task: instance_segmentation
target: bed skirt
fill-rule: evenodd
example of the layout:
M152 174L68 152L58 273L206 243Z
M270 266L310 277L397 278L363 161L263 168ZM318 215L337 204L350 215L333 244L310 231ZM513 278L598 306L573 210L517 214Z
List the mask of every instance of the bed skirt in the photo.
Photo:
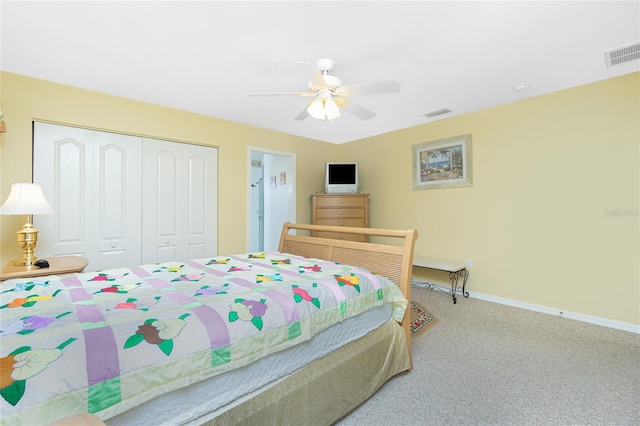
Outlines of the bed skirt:
M215 417L202 423L203 426L218 426L268 424L287 425L330 425L351 411L367 399L391 377L410 368L405 335L403 329L394 321L390 319L385 325L363 337L291 374L286 378L262 391L257 391L255 395L245 401L221 408Z

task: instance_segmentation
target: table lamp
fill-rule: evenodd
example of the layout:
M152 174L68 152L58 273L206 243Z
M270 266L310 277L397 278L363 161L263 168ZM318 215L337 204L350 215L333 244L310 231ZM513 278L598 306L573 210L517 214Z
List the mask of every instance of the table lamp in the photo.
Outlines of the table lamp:
M0 215L16 215L23 214L27 215L27 222L17 234L18 243L23 249L23 254L21 258L10 263L16 266L32 266L37 259L34 253L37 242L39 231L34 228L32 222L32 216L36 214L55 214L55 211L46 200L42 191L42 187L38 184L28 183L17 183L12 185L10 194L0 208Z

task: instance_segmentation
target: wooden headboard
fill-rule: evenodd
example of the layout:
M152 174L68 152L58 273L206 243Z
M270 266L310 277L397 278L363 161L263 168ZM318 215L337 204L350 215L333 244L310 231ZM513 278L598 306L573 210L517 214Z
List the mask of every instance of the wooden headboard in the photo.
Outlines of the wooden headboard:
M409 302L411 301L411 283L414 245L417 238L417 231L412 229L406 230L395 230L370 228L311 225L284 223L279 245L279 251L309 257L322 259L365 268L377 274L389 278L396 284ZM335 232L343 234L367 235L369 241L371 237L386 237L398 239L398 244L391 244L360 242L346 240L322 238L305 235L290 234L291 230L326 232ZM411 337L409 307L401 324L405 332L410 355L411 353Z

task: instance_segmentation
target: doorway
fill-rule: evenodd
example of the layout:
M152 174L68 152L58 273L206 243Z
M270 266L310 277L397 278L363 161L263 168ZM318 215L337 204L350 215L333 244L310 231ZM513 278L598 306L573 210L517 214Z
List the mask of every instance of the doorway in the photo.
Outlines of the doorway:
M248 246L250 252L267 251L273 251L277 250L282 227L285 222L295 222L296 215L295 162L295 154L286 152L254 147L248 147L248 180L249 184L248 195Z

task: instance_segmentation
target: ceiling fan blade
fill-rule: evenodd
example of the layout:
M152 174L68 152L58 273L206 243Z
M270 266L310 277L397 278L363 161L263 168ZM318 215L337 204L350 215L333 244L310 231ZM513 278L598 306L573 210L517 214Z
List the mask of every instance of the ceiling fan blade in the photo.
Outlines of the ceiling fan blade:
M324 78L322 73L318 70L317 70L314 75L312 80L309 82L310 90L315 91L319 91L323 92L328 90L328 87L325 78Z
M309 87L311 92L325 91L329 89L321 71L317 64L306 62L299 61L295 63L297 64L307 65L313 67L315 71L313 76L309 82Z
M396 81L382 81L384 82L367 83L338 87L334 93L339 96L355 96L370 95L400 92L401 88L400 84Z
M309 115L307 111L307 109L309 106L313 101L307 105L295 118L294 120L299 121L306 119Z
M336 103L340 109L346 111L359 118L363 120L368 120L375 117L376 115L374 112L367 109L351 102L347 99L338 97L333 97Z
M318 68L317 64L304 61L296 61L295 64L298 65L296 64L308 65L314 67L315 69L319 69Z
M255 97L276 96L299 96L303 97L308 96L314 96L317 94L310 92L266 92L264 93L250 93L249 96Z

